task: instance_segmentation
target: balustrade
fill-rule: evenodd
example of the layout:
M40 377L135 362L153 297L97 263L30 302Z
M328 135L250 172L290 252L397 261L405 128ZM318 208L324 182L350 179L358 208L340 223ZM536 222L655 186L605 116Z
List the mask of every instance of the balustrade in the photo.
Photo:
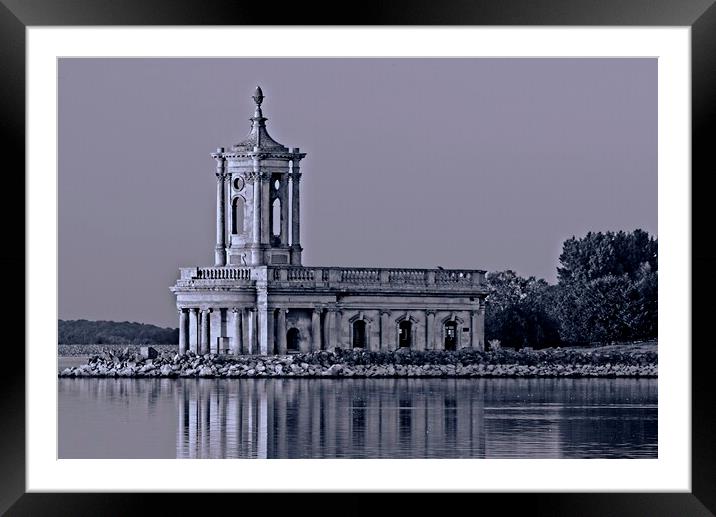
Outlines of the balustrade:
M196 279L205 279L234 280L250 280L251 276L251 271L247 268L197 268Z
M380 269L343 269L341 272L341 281L357 283L376 282L380 281Z
M287 282L325 282L331 284L376 284L402 286L423 286L478 285L484 283L484 272L469 270L419 269L369 268L320 268L290 267L274 267L269 278L274 281ZM251 268L219 267L204 267L202 268L183 268L181 272L181 279L251 281Z

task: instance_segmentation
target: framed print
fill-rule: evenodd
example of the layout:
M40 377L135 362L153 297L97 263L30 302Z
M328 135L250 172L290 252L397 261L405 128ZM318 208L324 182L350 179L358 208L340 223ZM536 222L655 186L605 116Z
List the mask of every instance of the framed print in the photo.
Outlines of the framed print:
M477 3L472 6L362 9L349 27L307 6L296 18L279 11L270 26L232 6L186 5L180 14L89 5L4 2L3 13L6 143L26 171L26 244L24 260L7 258L7 271L26 271L25 350L6 348L14 369L5 377L2 510L12 514L110 511L120 501L129 512L153 500L169 510L173 492L239 492L249 506L262 507L261 492L358 492L370 502L373 492L464 492L480 498L513 497L537 513L597 514L709 514L714 511L713 424L707 369L712 354L702 331L712 256L700 235L710 219L704 211L705 177L713 161L706 136L714 116L713 83L716 7L695 2L598 6L546 1L543 11L530 4ZM589 277L616 255L632 257L634 270ZM518 304L495 312L502 290L519 289ZM121 340L119 331L141 333L134 341ZM664 243L657 263L656 236Z

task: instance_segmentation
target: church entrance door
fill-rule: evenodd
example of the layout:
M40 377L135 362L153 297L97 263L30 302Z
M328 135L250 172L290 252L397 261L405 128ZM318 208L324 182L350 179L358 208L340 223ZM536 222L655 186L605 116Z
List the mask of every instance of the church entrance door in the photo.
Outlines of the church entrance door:
M290 328L287 332L287 351L290 353L299 353L300 335L300 331L296 328Z

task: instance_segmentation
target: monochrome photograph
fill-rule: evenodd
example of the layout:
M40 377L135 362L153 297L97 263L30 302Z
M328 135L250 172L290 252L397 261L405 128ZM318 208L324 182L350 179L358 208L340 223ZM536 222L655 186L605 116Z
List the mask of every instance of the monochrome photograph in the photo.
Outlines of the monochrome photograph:
M197 459L658 459L658 383L657 58L310 58L58 58L58 458Z

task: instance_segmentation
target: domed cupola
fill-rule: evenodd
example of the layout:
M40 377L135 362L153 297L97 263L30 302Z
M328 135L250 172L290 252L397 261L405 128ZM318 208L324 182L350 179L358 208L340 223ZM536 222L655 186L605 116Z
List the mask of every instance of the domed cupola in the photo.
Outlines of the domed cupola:
M261 107L264 97L261 89L258 85L252 98L256 105L254 116L249 119L252 123L249 134L240 142L232 146L232 151L241 152L251 152L257 147L263 150L277 152L288 152L288 148L277 142L268 134L266 127L267 118L263 116Z

